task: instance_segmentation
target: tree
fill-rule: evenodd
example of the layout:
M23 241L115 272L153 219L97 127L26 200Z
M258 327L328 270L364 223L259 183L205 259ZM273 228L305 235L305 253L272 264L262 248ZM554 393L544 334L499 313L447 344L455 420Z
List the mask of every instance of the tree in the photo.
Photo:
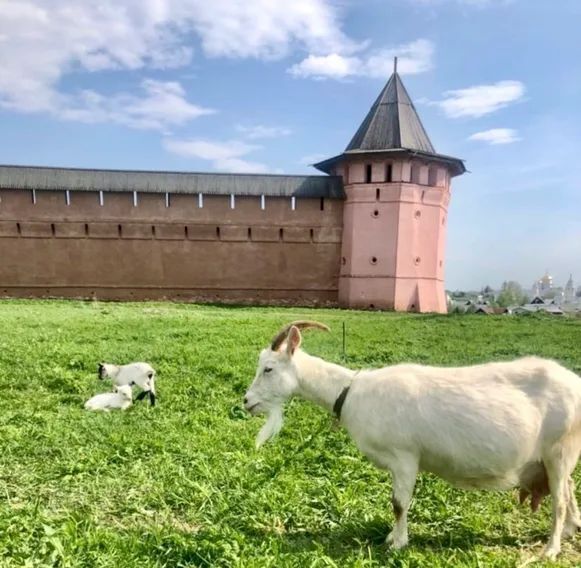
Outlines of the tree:
M513 281L504 281L499 294L496 299L497 304L501 307L507 307L513 305L522 305L527 301L527 297L524 292L521 285L517 282Z
M495 299L495 295L494 291L492 287L488 285L487 285L481 290L481 294L483 298L483 299L489 302L493 302Z

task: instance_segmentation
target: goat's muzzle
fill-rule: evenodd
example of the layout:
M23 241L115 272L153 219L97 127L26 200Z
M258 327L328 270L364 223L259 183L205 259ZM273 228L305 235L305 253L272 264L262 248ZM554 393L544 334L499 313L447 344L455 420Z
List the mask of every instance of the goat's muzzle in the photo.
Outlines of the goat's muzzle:
M260 404L260 402L258 402L250 401L247 396L245 396L243 401L245 410L251 414L251 415L255 415L259 413L260 412L259 408Z

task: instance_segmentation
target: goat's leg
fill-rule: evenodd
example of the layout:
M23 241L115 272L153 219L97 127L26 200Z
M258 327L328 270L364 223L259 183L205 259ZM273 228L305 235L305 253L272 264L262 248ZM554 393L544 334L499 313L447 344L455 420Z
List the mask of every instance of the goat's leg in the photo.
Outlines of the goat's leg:
M561 537L563 533L570 495L568 479L571 472L575 465L576 460L572 460L571 452L568 451L567 444L561 444L552 450L550 454L543 460L546 466L552 500L552 528L551 535L544 553L547 558L554 559L559 554L561 546Z
M574 536L581 527L581 518L575 494L575 484L573 479L569 476L567 484L568 495L567 510L563 534L563 538L569 538Z
M392 501L395 519L394 527L387 537L386 543L396 549L402 548L407 545L408 541L407 516L412 497L418 470L418 462L416 458L412 456L401 456L396 462L391 462L389 467L392 473L393 493Z

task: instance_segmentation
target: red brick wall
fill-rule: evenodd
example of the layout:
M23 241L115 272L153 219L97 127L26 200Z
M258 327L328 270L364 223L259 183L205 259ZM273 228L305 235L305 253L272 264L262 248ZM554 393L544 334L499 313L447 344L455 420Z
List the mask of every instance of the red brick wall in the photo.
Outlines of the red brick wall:
M230 196L203 196L203 207L199 208L198 195L171 195L168 208L165 194L138 194L135 207L132 193L103 193L104 203L100 205L98 192L70 192L70 205L66 205L65 191L35 191L35 199L29 190L0 190L0 296L96 297L103 299L135 299L162 298L286 304L336 303L340 257L343 208L343 200L296 198L296 209L292 211L290 198L266 197L264 211L259 197L235 197L235 208L231 209Z

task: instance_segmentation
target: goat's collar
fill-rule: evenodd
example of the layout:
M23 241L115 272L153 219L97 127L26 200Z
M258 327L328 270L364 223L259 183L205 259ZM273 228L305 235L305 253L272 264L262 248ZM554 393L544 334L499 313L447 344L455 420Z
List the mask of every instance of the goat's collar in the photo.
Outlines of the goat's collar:
M353 376L350 383L342 389L333 406L333 412L338 422L340 422L342 409L352 384L353 379L359 374L360 370L358 370Z
M333 408L333 412L337 420L340 422L342 409L346 398L349 391L352 385L349 385L343 388L343 389L335 401Z

